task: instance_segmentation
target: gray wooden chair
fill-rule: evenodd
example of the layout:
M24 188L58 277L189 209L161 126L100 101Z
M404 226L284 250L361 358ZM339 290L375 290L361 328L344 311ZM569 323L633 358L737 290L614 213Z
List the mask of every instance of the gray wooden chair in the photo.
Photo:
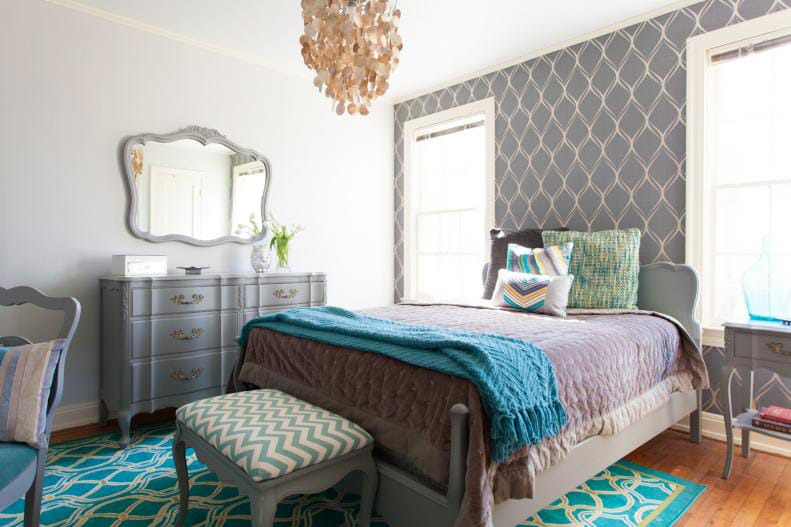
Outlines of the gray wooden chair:
M39 523L45 466L47 454L47 446L36 450L24 444L16 443L0 443L0 451L5 450L8 455L3 457L13 462L4 464L0 473L0 511L25 496L24 527L37 527ZM80 316L81 307L76 299L67 297L57 298L47 296L35 289L28 287L18 287L7 289L0 287L0 306L9 306L31 304L47 310L62 311L64 316L58 337L66 341L60 355L55 371L48 402L45 432L48 444L51 432L52 420L61 398L64 377L64 366L69 345L77 327ZM19 336L0 336L0 346L18 346L32 343L27 338Z

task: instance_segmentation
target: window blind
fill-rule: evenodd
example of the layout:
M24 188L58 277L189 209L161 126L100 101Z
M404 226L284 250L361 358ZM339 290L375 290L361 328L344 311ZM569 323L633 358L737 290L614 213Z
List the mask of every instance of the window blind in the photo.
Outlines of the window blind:
M480 120L455 126L437 131L428 133L420 134L417 135L415 141L418 142L455 133L478 127L484 126L484 121Z
M789 34L757 42L752 42L746 45L711 55L709 60L712 65L719 64L735 59L756 53L770 50L779 47L791 44L791 34Z

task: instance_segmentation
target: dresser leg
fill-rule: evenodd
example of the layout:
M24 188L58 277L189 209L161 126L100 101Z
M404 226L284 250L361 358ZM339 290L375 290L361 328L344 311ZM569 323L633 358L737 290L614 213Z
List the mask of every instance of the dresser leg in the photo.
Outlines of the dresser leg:
M725 365L722 370L721 405L724 421L726 435L727 451L725 464L722 475L723 479L728 479L732 470L734 443L732 421L731 389L730 391L731 380L735 370L729 365Z
M130 440L131 415L129 409L123 409L119 411L118 419L118 423L120 430L119 448L123 449L127 448Z

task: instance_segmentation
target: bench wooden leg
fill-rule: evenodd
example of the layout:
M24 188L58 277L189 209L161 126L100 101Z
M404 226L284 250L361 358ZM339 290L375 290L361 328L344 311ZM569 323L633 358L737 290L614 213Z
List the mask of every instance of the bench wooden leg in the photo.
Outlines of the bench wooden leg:
M189 499L189 476L186 461L186 446L181 437L178 428L173 441L172 452L177 474L180 498L179 516L176 523L176 527L182 527L186 519L188 513Z
M378 482L378 472L375 461L369 454L364 460L362 470L363 474L363 478L359 516L358 517L358 523L360 527L369 527L374 500L377 492Z
M251 505L252 527L272 527L277 509L277 503L272 492L267 492L262 495L251 497Z

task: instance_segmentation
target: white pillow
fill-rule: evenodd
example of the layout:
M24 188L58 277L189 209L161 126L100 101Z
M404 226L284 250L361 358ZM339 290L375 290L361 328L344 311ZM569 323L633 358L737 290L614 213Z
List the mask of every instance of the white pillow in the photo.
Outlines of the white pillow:
M565 317L569 293L574 278L573 275L553 276L522 273L501 269L498 274L498 278L492 299L493 305L521 310L536 313Z

